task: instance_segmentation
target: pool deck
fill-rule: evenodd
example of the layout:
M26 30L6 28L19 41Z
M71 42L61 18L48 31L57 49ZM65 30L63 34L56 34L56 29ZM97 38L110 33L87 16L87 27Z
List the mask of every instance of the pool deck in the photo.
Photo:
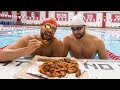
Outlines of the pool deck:
M97 60L89 59L91 60L85 59L84 59L80 60L80 61L84 67L84 70L88 72L89 78L84 78L87 79L120 79L120 61L110 60ZM20 57L20 58L13 60L15 61L4 63L0 63L0 79L21 79L23 78L17 78L14 76L18 73L30 63L31 60L32 62L32 58L28 58ZM27 78L23 77L25 78L24 79L29 79ZM30 79L32 79L31 77Z

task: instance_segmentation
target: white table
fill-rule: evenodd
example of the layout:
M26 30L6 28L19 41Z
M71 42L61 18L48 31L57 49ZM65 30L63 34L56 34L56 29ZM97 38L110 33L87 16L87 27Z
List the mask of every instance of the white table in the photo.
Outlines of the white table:
M89 74L89 76L94 78L95 76L98 79L120 79L120 61L106 60L86 60L88 59L80 61L83 63L85 69ZM17 73L26 65L28 64L28 62L32 59L30 58L26 58L20 57L22 58L19 58L11 62L7 63L0 63L0 79L17 79L13 76Z
M0 63L0 79L17 79L13 76L20 71L24 66L28 64L28 62L32 59L30 58L26 58L20 57L20 58L13 60L15 61L4 63Z
M110 60L89 60L88 62L84 63L84 66L85 68L88 72L91 77L95 77L99 79L120 79L120 61Z

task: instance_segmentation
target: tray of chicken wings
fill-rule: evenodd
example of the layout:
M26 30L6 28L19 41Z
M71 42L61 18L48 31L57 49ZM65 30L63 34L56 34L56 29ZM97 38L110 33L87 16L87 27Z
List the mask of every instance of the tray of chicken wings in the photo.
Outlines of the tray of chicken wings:
M84 68L83 64L74 58L62 57L47 57L37 56L36 59L37 59L34 64L29 67L27 71L27 73L35 76L39 76L43 78L50 79L75 79L84 78L84 73L86 72ZM86 77L86 74L85 75Z

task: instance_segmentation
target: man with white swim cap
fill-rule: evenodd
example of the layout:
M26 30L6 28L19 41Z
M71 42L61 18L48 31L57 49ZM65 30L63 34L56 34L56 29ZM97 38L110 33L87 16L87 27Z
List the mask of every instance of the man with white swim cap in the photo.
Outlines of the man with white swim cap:
M70 23L71 28L72 32L73 33L69 35L65 37L64 37L63 41L64 45L64 56L67 56L68 52L69 52L71 56L76 58L79 59L94 59L97 53L99 57L99 58L105 60L103 59L107 59L107 58L104 42L102 40L97 37L90 34L86 32L87 25L82 15L80 14L78 14L74 16Z
M59 57L63 56L63 50L64 50L62 41L57 39L57 38L54 37L54 35L57 29L57 23L55 19L53 18L46 18L45 21L44 19L40 25L41 32L40 33L40 34L35 35L31 35L25 36L19 39L18 41L11 45L5 48L4 50L0 51L0 62L3 62L10 61L16 58L23 56L30 56L28 55L33 56L38 55L42 56L55 57Z

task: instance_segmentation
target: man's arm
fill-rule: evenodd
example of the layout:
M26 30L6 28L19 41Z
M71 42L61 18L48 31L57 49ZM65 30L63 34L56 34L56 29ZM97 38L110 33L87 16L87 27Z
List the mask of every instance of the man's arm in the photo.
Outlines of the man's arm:
M18 41L12 45L8 46L7 48L1 51L0 52L0 62L3 62L10 61L21 56L29 55L31 53L37 49L35 48L37 48L41 45L39 43L41 42L38 43L36 39L30 40L26 42L26 41L28 38L29 37L24 37L20 39Z
M104 42L101 40L99 40L98 43L98 52L99 58L105 60L103 59L108 59L107 56L105 46Z
M0 62L12 61L14 59L21 56L27 55L30 51L28 47L23 47L25 48L12 49L14 50L10 49L6 49L2 51L0 51Z

